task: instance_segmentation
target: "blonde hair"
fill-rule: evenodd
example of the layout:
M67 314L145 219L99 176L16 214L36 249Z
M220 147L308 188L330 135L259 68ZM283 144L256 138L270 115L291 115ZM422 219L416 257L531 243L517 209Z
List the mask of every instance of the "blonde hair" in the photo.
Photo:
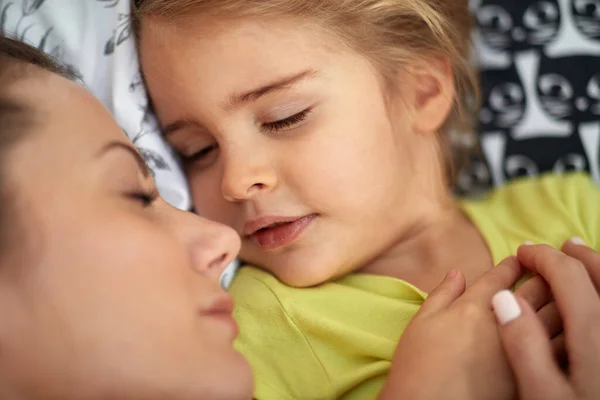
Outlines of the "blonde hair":
M474 117L479 101L479 93L477 75L470 59L471 17L468 8L468 0L136 0L134 8L134 25L142 18L149 16L170 20L196 14L205 13L218 16L237 17L251 16L270 17L288 16L318 24L335 35L350 47L370 60L380 71L384 79L393 81L397 75L398 68L435 55L448 59L453 69L456 96L454 106L441 131L442 147L451 183L459 169L465 167L474 148Z

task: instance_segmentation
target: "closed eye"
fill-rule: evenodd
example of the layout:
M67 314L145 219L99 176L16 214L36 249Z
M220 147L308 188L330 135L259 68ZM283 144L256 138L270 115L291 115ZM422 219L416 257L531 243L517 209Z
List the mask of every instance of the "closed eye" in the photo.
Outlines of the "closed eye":
M182 158L185 163L189 163L201 160L205 158L211 154L214 151L218 149L218 145L219 144L215 143L202 149L190 155L182 155Z
M158 200L159 195L157 190L153 189L154 190L136 192L129 194L129 197L136 201L140 202L144 208L149 207L157 198Z
M262 129L267 132L270 133L292 128L298 124L304 121L313 110L309 108L287 118L280 120L272 122L264 123L262 125Z

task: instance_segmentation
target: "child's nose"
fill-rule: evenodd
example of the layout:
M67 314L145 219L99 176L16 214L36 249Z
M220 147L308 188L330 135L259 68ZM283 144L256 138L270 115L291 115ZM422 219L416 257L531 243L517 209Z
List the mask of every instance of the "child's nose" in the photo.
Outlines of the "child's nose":
M277 184L277 178L275 169L271 166L267 155L261 154L251 155L247 154L244 156L237 156L227 162L223 176L222 185L222 194L225 199L232 202L249 199L259 193L273 189Z

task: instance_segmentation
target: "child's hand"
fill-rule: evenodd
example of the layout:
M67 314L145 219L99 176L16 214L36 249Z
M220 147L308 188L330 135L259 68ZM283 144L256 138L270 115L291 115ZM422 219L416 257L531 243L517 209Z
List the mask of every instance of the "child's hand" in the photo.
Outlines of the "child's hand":
M500 290L510 288L524 273L515 257L504 261L497 267L489 271L465 292L465 279L459 271L451 272L431 294L404 333L399 343L386 384L379 398L384 399L410 398L427 399L478 399L511 399L516 397L517 391L516 384L501 344L494 315L491 308L491 297ZM534 309L539 309L550 300L550 293L542 279L531 280L519 289L521 296L529 299ZM549 312L544 317L550 330L555 330L556 315Z
M544 399L548 400L589 399L600 399L600 298L598 294L600 287L600 254L589 248L573 242L564 244L563 253L548 246L532 246L519 249L518 256L522 265L540 274L549 283L557 305L564 320L565 342L569 365L569 376L563 373L552 354L550 341L538 319L529 305L520 298L517 304L508 292L500 294L494 300L499 316L501 337L518 382L520 397L525 400Z

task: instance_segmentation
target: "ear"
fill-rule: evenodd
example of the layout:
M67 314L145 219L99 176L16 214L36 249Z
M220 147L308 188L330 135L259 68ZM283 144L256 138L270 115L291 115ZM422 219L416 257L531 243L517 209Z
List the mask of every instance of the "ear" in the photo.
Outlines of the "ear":
M437 133L447 119L454 105L455 89L453 72L450 63L447 59L431 58L424 62L411 66L405 70L407 77L404 93L404 100L410 111L412 128L416 133L423 134Z

